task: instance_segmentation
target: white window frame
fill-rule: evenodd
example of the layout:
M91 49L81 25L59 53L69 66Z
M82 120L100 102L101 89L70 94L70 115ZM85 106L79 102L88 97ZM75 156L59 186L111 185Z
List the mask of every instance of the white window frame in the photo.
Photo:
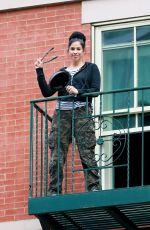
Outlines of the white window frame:
M132 19L114 21L110 22L98 23L92 25L92 61L97 64L100 70L101 74L101 85L103 85L103 69L102 50L101 43L102 45L102 31L104 31L116 29L121 29L133 27L137 26L141 26L150 25L150 17L144 17ZM112 189L113 183L113 171L112 169L108 169L107 171L104 169L101 174L102 176L102 188L105 189ZM137 62L135 58L134 59L134 86L137 86L137 78L136 80L137 72ZM107 136L112 135L117 132L117 130L105 131L102 130L102 136ZM139 106L138 108L130 109L130 113L137 113L137 114L141 112L141 108ZM130 132L137 133L137 132L141 132L143 130L140 128L136 127L134 128L130 128ZM104 151L105 154L105 152L104 147L100 146L100 149L98 146L96 149L96 154L101 154L102 152L100 151ZM99 97L95 102L96 107L95 105L97 111L94 111L97 113L100 109ZM146 106L144 110L150 112L150 106ZM144 127L144 131L148 131L150 130L150 126L146 126L148 127ZM134 48L134 57L135 57L137 50L135 46ZM111 156L111 147L107 145L107 150L108 148ZM129 130L124 130L125 133ZM101 88L101 91L103 91L103 88ZM135 104L137 104L137 101L135 101ZM103 163L99 163L102 165L103 167ZM119 109L118 111L115 112L119 112ZM135 41L134 44L135 45Z
M135 26L150 25L150 17L147 17L147 19L135 19L135 21L134 22L132 18L131 22L128 18L128 20L120 20L116 22L102 23L93 24L92 29L92 61L97 64L100 70L101 74L101 87L103 84L103 62L101 54L102 52L102 47L100 46L102 38L101 35L103 30L104 31L116 29L121 29L133 27L135 28ZM136 80L137 72L137 62L135 58L134 59L134 85L136 88L137 84L137 78ZM138 113L142 110L141 109L140 107L129 110L132 113ZM98 110L99 112L99 100L97 100L96 103L96 107ZM145 111L150 112L150 106L146 106L145 109ZM134 53L134 55L135 57L137 50L135 46ZM137 128L135 128L132 130L136 132ZM137 104L137 101L134 101L135 105ZM117 113L119 113L119 110L116 110ZM103 88L101 88L101 91L103 91Z

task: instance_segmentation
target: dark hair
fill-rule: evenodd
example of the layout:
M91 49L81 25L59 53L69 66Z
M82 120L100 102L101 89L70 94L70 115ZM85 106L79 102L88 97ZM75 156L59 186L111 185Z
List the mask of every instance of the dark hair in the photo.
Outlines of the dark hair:
M86 36L82 33L77 31L76 31L72 33L69 38L68 49L70 47L73 42L78 41L79 41L83 49L85 49Z

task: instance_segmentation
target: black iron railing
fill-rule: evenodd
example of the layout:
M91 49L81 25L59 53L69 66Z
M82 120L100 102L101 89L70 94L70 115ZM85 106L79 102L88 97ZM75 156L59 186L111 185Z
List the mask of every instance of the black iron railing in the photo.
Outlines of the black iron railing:
M72 114L72 132L67 159L64 169L63 192L62 194L70 193L87 192L86 174L88 174L88 170L97 170L99 173L103 190L109 189L126 188L138 186L150 185L150 182L148 170L148 157L149 151L146 146L149 146L150 126L150 87L145 87L141 88L127 89L98 93L98 97L94 98L93 105L93 115L88 115L88 96L93 94L85 94L82 96L86 97L86 113L85 117L74 117L75 113L73 109ZM51 179L49 175L49 165L51 154L48 145L48 139L56 100L61 99L60 97L50 97L52 98L40 99L31 101L30 122L30 197L40 197L47 196L48 186ZM75 119L85 119L85 123L78 129L78 135L83 136L86 129L88 132L89 121L94 121L96 139L95 156L97 163L97 168L84 169L84 174L74 136L75 123ZM60 158L60 152L59 145L61 136L58 131L58 162ZM58 109L59 116L58 117L59 120L61 116L61 110ZM58 119L59 126L58 129L60 129L61 123ZM58 168L58 175L59 173L59 166ZM84 140L82 137L82 143Z

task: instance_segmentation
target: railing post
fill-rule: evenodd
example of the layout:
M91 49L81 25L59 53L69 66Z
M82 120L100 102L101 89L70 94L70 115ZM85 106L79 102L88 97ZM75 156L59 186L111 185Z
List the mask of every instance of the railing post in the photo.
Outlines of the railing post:
M32 197L33 195L33 113L34 115L33 110L33 102L30 102L30 179L28 180L30 180L29 184L30 182L29 187L29 196Z
M48 181L48 125L47 110L47 101L45 101L45 122L44 137L45 135L44 142L44 196L47 195L47 189L48 185L47 187Z
M40 149L40 157L41 155L40 162L40 167L41 165L40 170L40 196L44 195L43 194L43 114L41 114L41 126L40 141L41 144Z
M142 119L142 124L141 122L142 128L142 136L141 134L142 139L141 154L142 154L141 159L141 186L145 185L144 184L144 94L143 96L144 92L142 89L142 115L141 113Z
M129 107L130 109L129 97L130 99L129 93L130 95L130 90L128 93L128 99L127 99L128 101L127 106L128 104L128 109L127 124L128 122L127 129L128 130L127 137L127 187L130 187L130 131L129 133L130 129L130 113L129 115L130 110Z
M35 168L36 171L36 196L38 196L38 111L36 108L36 167L35 165L36 169Z
M75 132L75 111L73 107L72 116L72 150L71 154L72 168L72 177L71 175L72 179L72 188L71 189L73 193L74 191L74 179L75 165L75 159L74 155L75 149L75 138L74 140ZM74 103L73 106L74 108Z
M58 135L57 142L58 146L57 144L58 148L57 151L58 157L57 161L58 161L57 167L58 165L57 170L58 168L57 174L58 172L58 178L57 191L58 195L60 192L60 180L62 179L59 177L63 175L60 175L60 164L61 164L63 163L59 161L61 160L60 157L60 140L61 136L60 125L61 114L60 113L61 109L60 111L60 102L59 104L58 115L57 120L58 118Z

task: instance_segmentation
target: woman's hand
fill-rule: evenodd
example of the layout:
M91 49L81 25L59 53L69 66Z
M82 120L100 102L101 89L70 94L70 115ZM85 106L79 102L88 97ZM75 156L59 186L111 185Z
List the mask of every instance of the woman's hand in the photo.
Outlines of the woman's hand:
M73 86L69 85L66 87L66 91L70 94L77 95L78 94L78 90Z
M42 58L38 58L34 64L34 65L36 69L39 68L43 68L43 63Z

